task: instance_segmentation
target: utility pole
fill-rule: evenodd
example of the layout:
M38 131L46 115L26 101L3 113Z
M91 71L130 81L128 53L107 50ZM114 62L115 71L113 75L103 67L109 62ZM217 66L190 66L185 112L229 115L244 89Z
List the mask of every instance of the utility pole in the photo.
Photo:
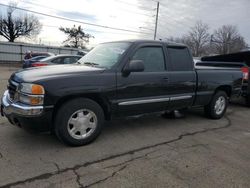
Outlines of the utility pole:
M156 12L157 10L156 14L155 27L154 36L154 40L156 40L157 31L158 21L159 5L159 1L158 0L157 5Z

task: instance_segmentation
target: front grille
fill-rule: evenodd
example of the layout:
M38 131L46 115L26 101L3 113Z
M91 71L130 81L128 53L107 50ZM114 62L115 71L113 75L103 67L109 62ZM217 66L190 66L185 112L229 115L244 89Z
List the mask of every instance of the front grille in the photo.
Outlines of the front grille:
M9 97L11 101L12 99L12 102L15 98L15 95L17 91L18 83L15 82L11 80L9 82L8 88L7 86L9 93Z

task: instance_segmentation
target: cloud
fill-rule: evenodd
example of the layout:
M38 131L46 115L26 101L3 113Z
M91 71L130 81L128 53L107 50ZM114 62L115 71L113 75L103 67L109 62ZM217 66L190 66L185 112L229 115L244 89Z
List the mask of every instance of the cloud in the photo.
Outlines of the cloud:
M160 12L159 21L158 36L162 38L172 36L178 37L188 32L189 28L193 26L198 20L201 20L209 25L211 33L216 29L221 26L227 24L235 25L238 27L240 34L244 36L247 42L250 44L250 36L249 32L250 28L249 21L250 21L249 17L250 1L248 0L205 0L177 0L166 4L166 1L162 0L160 2Z
M72 19L113 27L133 30L150 33L149 35L145 35L134 33L123 32L102 28L82 24L85 30L91 34L95 34L95 39L93 39L95 43L111 40L115 40L131 38L145 38L152 39L154 27L156 10L156 1L148 0L108 0L104 1L98 0L74 0L74 2L70 1L53 0L38 0L34 1L28 0L18 0L21 7L29 7L29 9L57 16L60 16ZM209 25L211 34L216 29L224 24L228 24L237 25L241 34L245 37L246 41L250 44L250 29L249 20L250 0L192 0L177 0L173 1L165 0L159 0L160 2L159 20L157 38L161 38L163 39L172 36L178 37L188 32L189 28L193 26L197 20L201 20ZM43 31L40 36L46 40L64 41L64 35L56 28L46 26L46 25L70 27L77 23L52 18L39 16L40 20L44 25ZM0 0L0 2L6 3L6 0Z
M59 16L65 17L67 18L81 20L85 20L91 22L96 22L97 20L96 16L92 14L90 14L74 11L58 11L57 14Z

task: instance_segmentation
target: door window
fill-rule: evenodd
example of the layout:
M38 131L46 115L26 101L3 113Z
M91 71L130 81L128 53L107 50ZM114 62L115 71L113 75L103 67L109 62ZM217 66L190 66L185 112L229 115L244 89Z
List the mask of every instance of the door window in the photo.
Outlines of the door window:
M164 55L162 47L143 47L139 49L138 49L132 58L132 60L142 60L144 63L144 72L157 72L164 71L165 69L165 64Z

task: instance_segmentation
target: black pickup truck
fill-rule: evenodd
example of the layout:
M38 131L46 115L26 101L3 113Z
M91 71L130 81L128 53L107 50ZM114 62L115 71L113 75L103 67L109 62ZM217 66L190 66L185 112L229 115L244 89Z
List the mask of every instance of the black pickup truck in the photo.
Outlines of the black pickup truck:
M72 65L62 65L28 69L19 71L13 74L9 80L8 90L4 94L1 101L2 115L5 115L11 123L26 128L37 128L41 131L54 131L58 138L64 142L71 145L82 145L92 142L99 134L103 126L105 120L109 120L114 117L129 116L146 113L170 111L198 106L203 107L206 115L213 119L218 119L222 117L227 110L228 100L231 96L240 95L243 75L240 69L228 69L212 70L203 68L199 69L194 69L194 63L189 50L185 45L168 43L159 41L137 40L123 41L100 44L77 62L79 63Z

